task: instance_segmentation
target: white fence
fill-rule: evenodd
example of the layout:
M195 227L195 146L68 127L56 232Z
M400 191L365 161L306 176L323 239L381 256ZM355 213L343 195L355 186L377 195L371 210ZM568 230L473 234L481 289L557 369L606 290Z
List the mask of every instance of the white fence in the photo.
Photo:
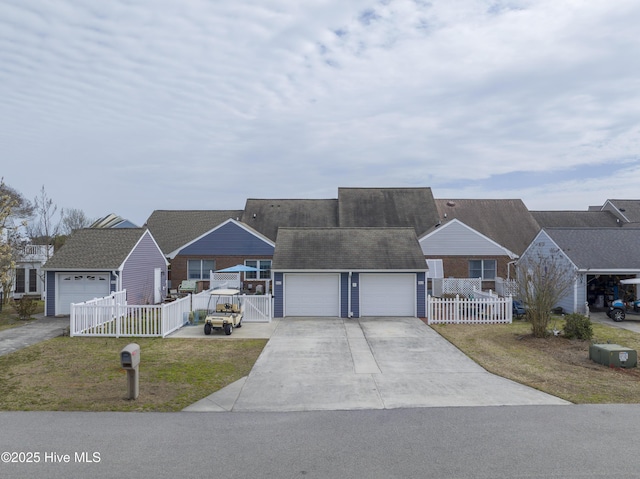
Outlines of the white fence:
M240 273L228 272L210 272L210 289L229 288L241 289L241 284Z
M495 288L497 293L501 296L508 297L506 296L518 297L518 286L516 280L512 279L505 279L497 277L495 281Z
M70 336L135 337L164 337L185 325L189 320L189 316L192 311L205 310L209 307L210 290L194 295L188 295L172 302L156 305L127 305L126 300L126 291L119 291L106 297L71 305L70 328ZM244 313L243 322L270 322L272 317L272 295L251 296L241 295Z
M512 297L494 297L494 296L483 298L476 297L472 299L461 298L457 296L454 298L435 298L429 295L427 298L427 314L428 324L439 324L443 323L454 324L485 324L508 323L512 323Z

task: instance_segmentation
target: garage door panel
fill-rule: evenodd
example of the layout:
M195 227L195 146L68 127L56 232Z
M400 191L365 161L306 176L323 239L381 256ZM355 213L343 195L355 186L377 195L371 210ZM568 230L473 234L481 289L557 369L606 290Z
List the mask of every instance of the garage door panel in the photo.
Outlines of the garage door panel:
M360 316L416 316L416 274L375 274L360 274Z
M335 274L285 274L284 281L284 286L285 316L319 316L332 317L339 316L339 299L340 295L339 286L340 280L339 275Z
M109 274L86 274L79 273L75 274L59 274L58 277L57 293L58 301L56 314L70 314L70 303L78 303L109 295L110 291L109 278Z

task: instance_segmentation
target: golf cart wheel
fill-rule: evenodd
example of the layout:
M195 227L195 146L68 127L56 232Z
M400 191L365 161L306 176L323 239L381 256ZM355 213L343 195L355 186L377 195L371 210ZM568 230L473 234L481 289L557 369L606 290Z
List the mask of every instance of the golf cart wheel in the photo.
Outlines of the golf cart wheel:
M231 335L233 330L233 328L232 324L228 323L224 325L224 331L226 335Z
M620 309L616 309L611 312L611 317L615 322L619 322L624 321L625 317L625 312Z
M212 327L211 324L207 323L205 323L204 327L204 331L205 335L210 335L212 331Z

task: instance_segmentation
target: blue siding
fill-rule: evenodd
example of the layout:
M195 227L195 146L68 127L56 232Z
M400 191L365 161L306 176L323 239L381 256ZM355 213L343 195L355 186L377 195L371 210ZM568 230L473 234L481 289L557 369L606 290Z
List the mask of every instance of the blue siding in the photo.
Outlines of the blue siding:
M179 254L184 255L190 255L211 256L216 255L225 256L262 255L266 257L271 257L274 251L274 247L263 240L234 223L231 222L224 225L192 244L181 250Z
M51 271L47 271L46 274L45 287L46 291L46 295L45 316L55 316L55 298L56 294L55 287L55 272Z
M416 309L418 318L422 318L426 317L426 273L420 271L417 275L416 287L417 287L416 293L417 303L417 307Z
M277 272L274 275L274 283L273 287L274 297L274 317L280 318L284 317L283 289L284 285L283 277L283 273Z
M351 309L354 318L360 318L359 301L359 273L353 273L352 275L350 289L351 287ZM357 284L354 288L353 284Z
M166 288L167 268L165 260L163 255L153 240L149 232L147 231L132 251L125 263L122 269L122 287L127 290L127 303L134 305L154 304L154 284L155 279L154 274L155 268L160 268L163 273L164 282L161 286L162 290L161 297L166 296Z

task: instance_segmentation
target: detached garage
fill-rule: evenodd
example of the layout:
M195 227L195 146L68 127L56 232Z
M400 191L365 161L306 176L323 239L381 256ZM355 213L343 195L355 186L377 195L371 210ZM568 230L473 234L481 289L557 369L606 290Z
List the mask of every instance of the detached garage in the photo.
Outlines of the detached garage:
M115 291L126 289L128 304L152 304L162 302L166 295L167 261L149 231L141 228L89 228L75 231L67 240L65 244L43 267L46 276L45 285L45 315L50 316L70 315L71 304L106 296Z
M274 316L279 317L310 316L321 317L402 316L423 317L425 313L425 281L427 268L425 259L413 228L279 228L272 268L274 277Z

